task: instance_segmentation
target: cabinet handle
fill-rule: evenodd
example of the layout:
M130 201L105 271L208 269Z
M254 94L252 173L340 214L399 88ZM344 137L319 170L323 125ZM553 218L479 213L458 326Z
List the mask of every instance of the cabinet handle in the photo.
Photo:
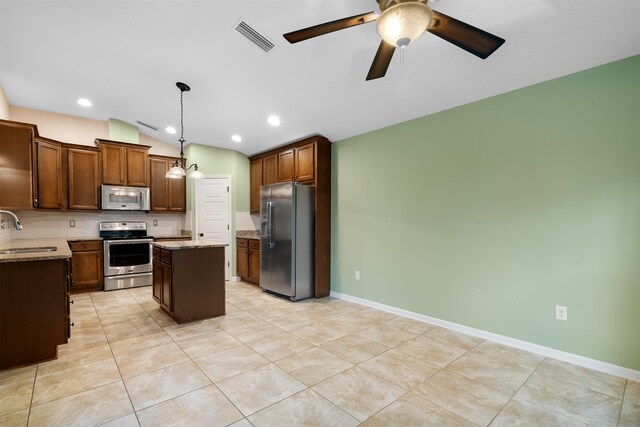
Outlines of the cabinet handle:
M74 304L74 301L72 300L71 299L70 304Z
M199 237L203 237L205 235L203 233L199 233Z
M74 323L70 323L70 326L75 326Z

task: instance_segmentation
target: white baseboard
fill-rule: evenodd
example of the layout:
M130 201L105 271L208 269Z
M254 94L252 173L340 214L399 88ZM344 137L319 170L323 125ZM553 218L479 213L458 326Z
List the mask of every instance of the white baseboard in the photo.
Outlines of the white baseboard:
M241 280L242 279L238 276L232 276L230 280L232 282L240 282Z
M527 351L601 372L616 376L634 380L640 380L640 371L615 365L601 361L543 346L482 330L462 325L383 304L353 296L331 291L329 296L366 306L408 318L442 327L491 341Z

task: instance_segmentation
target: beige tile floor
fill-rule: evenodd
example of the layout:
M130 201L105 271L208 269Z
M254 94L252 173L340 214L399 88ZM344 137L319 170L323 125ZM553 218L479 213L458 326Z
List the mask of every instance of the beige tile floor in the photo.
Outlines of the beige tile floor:
M243 283L227 283L227 316L178 326L152 300L150 287L73 296L72 317L75 324L70 342L58 348L59 359L31 366L0 372L0 426L97 425L122 426L305 426L391 426L489 426L640 426L640 384L590 370L337 299L307 300L293 303L260 292L255 286Z

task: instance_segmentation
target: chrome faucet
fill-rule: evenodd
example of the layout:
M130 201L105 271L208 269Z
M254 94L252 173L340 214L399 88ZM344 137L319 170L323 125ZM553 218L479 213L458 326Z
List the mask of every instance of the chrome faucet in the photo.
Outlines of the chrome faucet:
M9 215L13 217L15 225L16 230L23 230L23 226L22 226L20 221L18 217L12 212L5 210L0 210L0 214L4 213Z

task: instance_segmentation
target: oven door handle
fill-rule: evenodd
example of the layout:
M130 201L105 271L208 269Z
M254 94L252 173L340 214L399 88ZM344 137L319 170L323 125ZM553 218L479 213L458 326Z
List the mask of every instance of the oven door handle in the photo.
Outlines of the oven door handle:
M110 245L128 244L135 243L152 243L154 239L125 239L121 240L104 240L105 244Z

